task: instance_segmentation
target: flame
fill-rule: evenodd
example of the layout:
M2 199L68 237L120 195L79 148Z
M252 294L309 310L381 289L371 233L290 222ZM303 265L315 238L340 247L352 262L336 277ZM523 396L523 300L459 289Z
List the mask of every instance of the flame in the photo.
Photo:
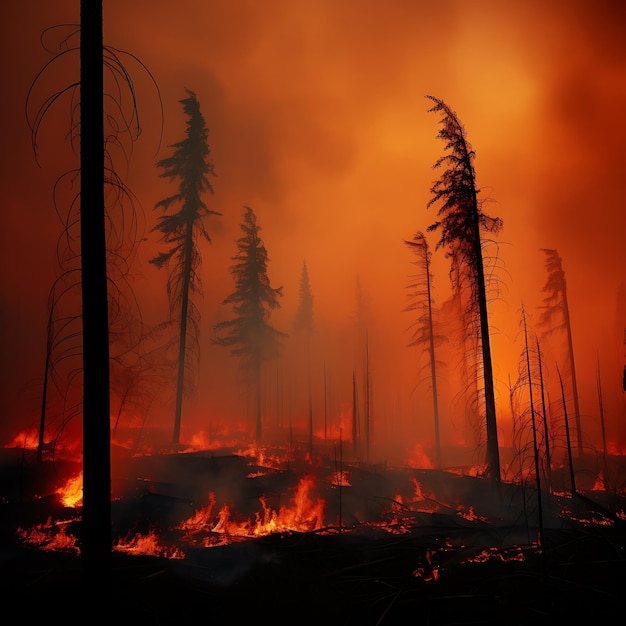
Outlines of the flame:
M469 509L466 513L464 505L457 505L457 514L467 520L472 521L479 521L488 522L487 518L477 515L474 510L474 506L470 505Z
M425 582L436 582L439 578L439 567L432 564L432 558L436 551L427 547L424 557L425 562L412 572L413 577L421 578Z
M276 454L268 454L267 449L254 445L244 450L240 450L236 453L241 456L250 458L251 460L248 464L275 469L282 469L289 459L287 454L282 458Z
M79 553L80 551L77 545L77 539L66 530L65 525L68 523L59 521L53 523L50 517L45 523L38 524L28 529L17 528L17 535L23 542L47 551L67 551Z
M70 479L61 487L56 490L56 493L59 497L63 505L67 507L78 507L82 505L83 493L83 476L82 471L79 474Z
M425 452L421 444L417 442L412 449L408 452L409 456L406 462L407 466L412 468L427 469L434 469L434 465L431 459Z
M307 532L323 528L326 502L323 498L314 499L311 495L316 480L311 476L302 476L299 481L290 503L282 507L277 511L268 506L265 496L260 497L261 510L256 512L254 521L250 520L239 522L232 519L230 508L227 504L223 504L217 515L217 522L213 523L212 511L216 503L214 493L209 494L209 504L176 527L186 531L191 535L204 531L236 537L255 537L284 532ZM215 545L209 540L205 540L205 545Z
M341 470L333 473L333 474L329 479L332 485L336 486L347 487L352 486L350 481L351 477L351 473L345 470Z
M592 491L606 491L606 489L603 472L599 472L596 477L595 480L594 484L592 488Z
M38 442L39 438L38 433L35 429L31 429L22 431L16 435L14 437L9 443L4 446L6 448L21 448L29 450L36 450L38 447Z
M160 539L156 529L152 528L146 536L138 533L125 539L120 539L114 544L113 549L117 551L135 555L146 555L162 557L173 559L184 559L185 555L183 551L176 547L172 546L165 546L160 543Z

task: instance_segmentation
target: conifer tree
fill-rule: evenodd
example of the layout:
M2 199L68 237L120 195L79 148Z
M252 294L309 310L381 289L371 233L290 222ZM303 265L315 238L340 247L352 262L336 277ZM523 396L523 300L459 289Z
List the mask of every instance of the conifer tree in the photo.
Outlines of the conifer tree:
M493 373L488 318L482 232L498 233L503 225L501 219L488 216L482 210L482 202L478 198L474 165L475 153L466 137L466 131L455 113L443 100L430 96L425 96L435 103L428 111L442 114L438 138L444 142L447 153L435 162L434 169L445 166L442 176L431 186L432 199L428 202L428 207L440 202L438 213L439 219L428 227L429 232L437 230L442 231L436 248L445 247L451 260L451 277L454 294L465 293L464 323L476 344L476 352L480 362L476 374L484 388L482 402L484 406L487 450L486 459L487 475L499 482L501 478L500 470Z
M215 325L216 341L218 345L230 348L230 354L240 359L240 367L255 389L256 414L255 419L255 440L260 443L262 436L262 420L261 375L263 362L271 358L280 356L282 340L288 336L270 325L271 312L281 307L279 299L283 295L282 286L277 288L272 287L268 275L268 253L259 234L260 228L256 215L252 208L245 206L241 228L243 234L237 241L237 252L232 258L234 264L230 267L235 285L234 291L222 301L224 305L230 305L234 313L233 318L219 322Z
M176 400L173 434L173 443L179 443L180 435L183 397L195 390L195 368L197 364L200 328L200 311L191 296L202 292L201 280L199 272L201 257L197 241L200 236L210 243L210 237L203 220L206 216L222 214L207 208L202 195L207 192L214 193L208 176L215 176L214 165L210 159L210 148L208 142L208 130L195 93L187 89L187 97L180 101L187 119L186 138L170 147L175 150L172 155L159 161L157 165L163 170L160 176L179 181L178 192L163 199L154 206L165 211L178 204L178 211L163 214L154 228L162 233L160 241L170 246L168 250L155 256L150 262L158 268L171 264L167 287L170 309L170 321L178 324L178 346Z

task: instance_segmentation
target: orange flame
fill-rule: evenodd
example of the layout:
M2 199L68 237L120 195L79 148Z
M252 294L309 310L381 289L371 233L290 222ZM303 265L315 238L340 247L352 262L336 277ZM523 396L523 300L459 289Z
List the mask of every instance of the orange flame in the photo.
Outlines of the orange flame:
M118 540L112 548L117 551L135 555L147 555L163 557L171 559L184 559L185 555L183 551L176 547L172 546L165 546L160 544L160 539L156 530L154 528L149 531L147 535L137 534L133 536Z
M180 524L177 528L193 533L207 530L213 533L242 537L253 537L264 536L275 533L295 531L306 532L318 529L323 527L326 503L323 498L312 499L311 495L314 485L314 478L310 476L303 476L299 481L290 504L282 507L277 511L273 510L267 503L265 497L258 498L261 504L261 510L256 513L254 521L248 520L241 522L232 520L229 506L224 503L219 512L217 522L213 525L212 518L212 511L215 504L215 496L211 492L208 505Z
M56 493L59 497L63 505L67 507L78 507L82 505L83 493L83 476L82 471L79 474L70 479L61 487L56 490Z
M38 524L28 529L17 528L17 536L25 543L36 546L47 551L65 551L80 552L77 543L77 538L68 533L63 522L57 522L53 523L49 517L46 523Z

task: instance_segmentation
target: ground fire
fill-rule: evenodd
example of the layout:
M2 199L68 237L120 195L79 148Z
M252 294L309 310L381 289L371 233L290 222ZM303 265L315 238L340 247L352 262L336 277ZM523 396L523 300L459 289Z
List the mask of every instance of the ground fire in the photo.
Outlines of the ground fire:
M531 476L523 473L523 480L494 483L480 475L481 466L454 467L442 470L416 466L416 452L409 452L404 466L366 463L337 455L337 447L311 458L307 450L243 444L225 436L223 445L202 449L206 439L198 435L193 446L129 452L115 448L112 488L113 559L135 559L136 566L185 580L194 588L201 582L224 593L255 584L263 589L265 576L281 577L319 575L318 586L329 577L352 598L361 584L371 589L369 600L390 623L411 604L428 598L432 623L453 623L435 620L435 605L451 592L487 576L573 577L568 585L581 584L582 569L592 570L600 560L609 573L624 572L625 468L622 455L613 455L607 465L589 462L580 472L580 494L552 487L537 492ZM45 462L46 472L34 461L34 449L4 447L5 476L3 480L4 544L23 553L75 560L80 558L82 490L81 458L72 454ZM491 592L463 589L474 605ZM522 603L527 614L537 610L537 596ZM607 491L603 472L607 467L617 487ZM461 612L468 611L468 601L457 600ZM360 606L350 610L366 622ZM555 592L559 603L567 593L559 588ZM35 443L25 433L19 441ZM338 601L330 590L327 601Z

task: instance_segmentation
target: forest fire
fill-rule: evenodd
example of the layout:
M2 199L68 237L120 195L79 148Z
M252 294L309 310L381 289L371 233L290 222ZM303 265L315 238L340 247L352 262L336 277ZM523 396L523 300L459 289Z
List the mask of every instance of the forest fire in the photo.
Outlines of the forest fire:
M567 492L541 491L542 513L538 518L538 496L528 475L524 484L504 481L496 487L473 466L440 469L370 465L353 459L319 455L312 463L306 450L286 452L280 447L244 445L225 436L225 447L201 450L182 445L177 453L166 448L159 454L117 450L113 460L112 557L136 560L143 567L154 560L156 572L171 572L220 589L220 593L254 583L254 572L271 569L270 579L324 567L345 589L351 569L367 571L372 578L390 586L401 571L408 593L444 595L460 580L479 580L481 571L534 572L544 558L557 558L563 542L571 542L576 535L619 537L626 519L624 494L588 490L578 498ZM59 458L56 481L32 483L39 495L32 496L38 512L30 514L30 525L23 516L12 532L20 550L76 559L81 557L82 472L77 472L74 458L65 469ZM581 556L581 564L602 554L609 564L612 558L594 543ZM8 495L2 500L7 511L24 509ZM34 450L29 452L28 466L37 467ZM589 481L594 490L605 485L602 480ZM324 559L316 565L312 553ZM616 477L616 464L608 465Z

